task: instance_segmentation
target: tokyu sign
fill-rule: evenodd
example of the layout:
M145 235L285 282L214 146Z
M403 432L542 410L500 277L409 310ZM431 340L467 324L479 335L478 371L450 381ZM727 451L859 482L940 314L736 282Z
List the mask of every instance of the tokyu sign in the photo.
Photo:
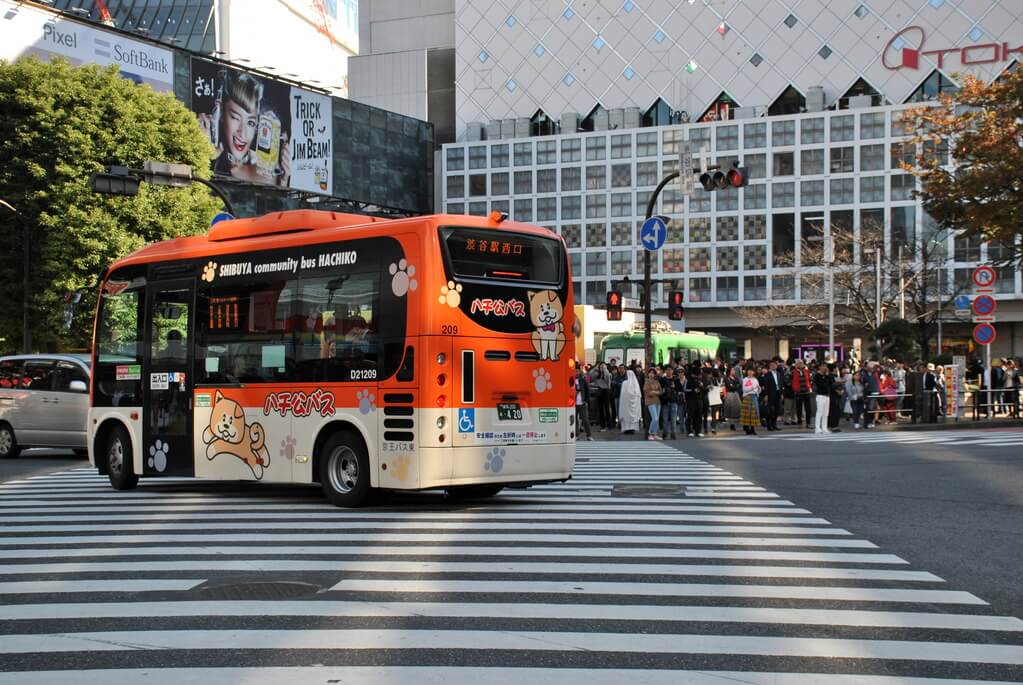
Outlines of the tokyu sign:
M882 53L882 65L889 70L910 69L919 69L921 56L933 58L938 69L975 66L996 63L1005 63L1023 58L1023 45L1014 46L1006 42L977 43L959 47L925 48L926 36L924 29L918 26L909 26L896 33L886 45Z

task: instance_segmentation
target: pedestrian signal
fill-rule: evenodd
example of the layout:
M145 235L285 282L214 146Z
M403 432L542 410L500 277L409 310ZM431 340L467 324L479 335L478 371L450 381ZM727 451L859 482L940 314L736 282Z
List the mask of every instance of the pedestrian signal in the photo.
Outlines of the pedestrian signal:
M620 321L622 318L622 293L619 291L608 291L606 300L607 308L607 321Z
M674 290L669 292L669 319L676 321L684 319L684 292L679 290Z

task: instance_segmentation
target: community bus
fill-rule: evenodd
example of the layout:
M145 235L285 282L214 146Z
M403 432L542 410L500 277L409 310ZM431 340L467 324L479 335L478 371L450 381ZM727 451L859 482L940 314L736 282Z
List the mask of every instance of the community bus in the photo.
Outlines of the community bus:
M661 332L652 334L653 362L657 364L666 364L674 360L684 360L688 362L698 360L720 358L724 361L734 360L736 349L736 343L734 339L724 336L699 333ZM644 331L634 331L630 333L607 335L599 343L598 361L630 364L633 360L644 363Z
M564 241L544 228L506 221L506 217L432 216L391 220L347 214L302 210L216 223L205 236L181 238L148 246L110 266L103 274L94 335L89 435L90 461L118 489L134 488L140 476L177 476L286 483L319 483L330 501L339 506L362 505L373 488L400 490L439 489L485 497L503 488L569 479L574 462L574 375L566 349L573 350L571 282Z

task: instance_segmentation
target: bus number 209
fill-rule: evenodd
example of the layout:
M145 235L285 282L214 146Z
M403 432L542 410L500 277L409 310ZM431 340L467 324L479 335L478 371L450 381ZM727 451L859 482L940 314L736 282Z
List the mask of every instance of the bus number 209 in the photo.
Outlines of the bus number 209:
M458 327L455 325L441 325L441 335L458 335Z

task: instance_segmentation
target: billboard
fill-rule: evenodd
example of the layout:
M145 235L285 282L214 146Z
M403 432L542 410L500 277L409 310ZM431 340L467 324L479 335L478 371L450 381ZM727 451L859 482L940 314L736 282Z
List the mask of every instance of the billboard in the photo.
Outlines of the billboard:
M158 91L173 91L173 55L171 51L125 37L119 34L66 19L49 11L35 8L25 3L0 0L0 59L12 62L23 56L34 54L45 60L59 55L75 65L87 64L116 65L124 76L138 83L146 83Z
M214 147L212 169L215 174L253 183L318 193L330 194L332 189L332 102L330 97L199 58L191 58L191 109Z

